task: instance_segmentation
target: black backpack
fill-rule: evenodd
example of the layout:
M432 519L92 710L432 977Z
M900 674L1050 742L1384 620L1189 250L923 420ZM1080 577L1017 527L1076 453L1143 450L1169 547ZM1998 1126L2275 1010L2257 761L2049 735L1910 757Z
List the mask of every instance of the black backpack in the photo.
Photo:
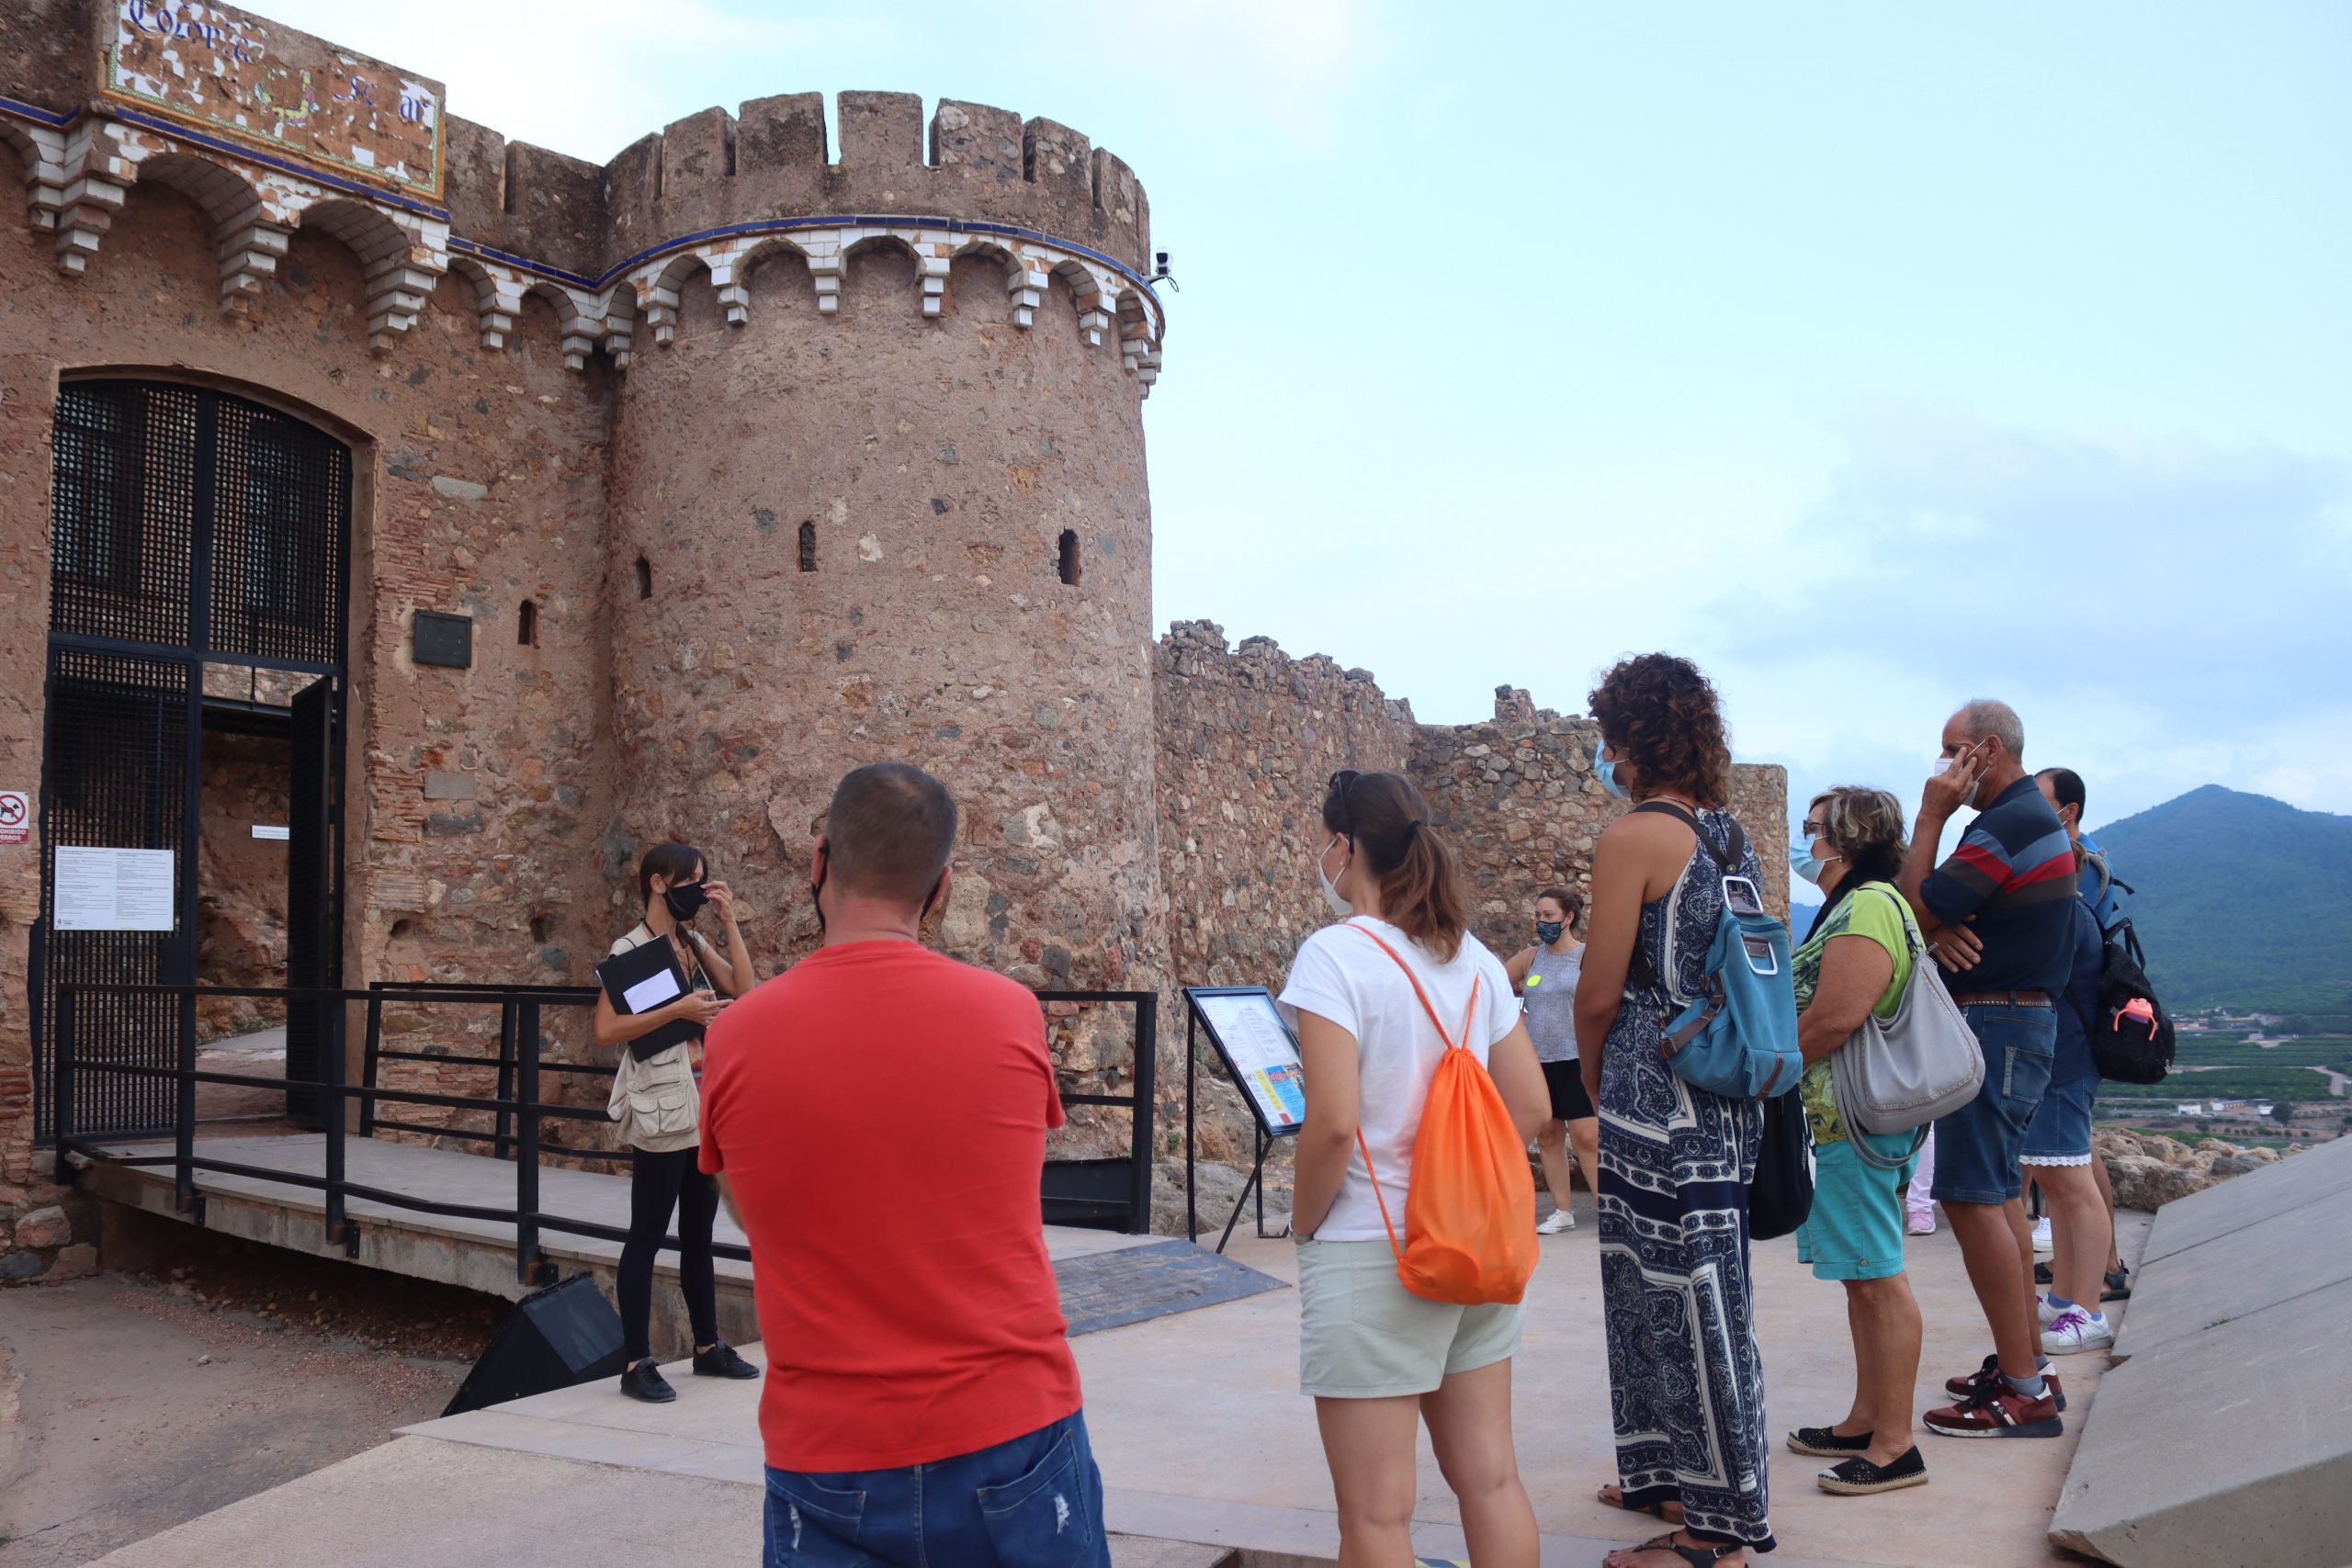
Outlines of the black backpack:
M2175 1059L2175 1027L2145 975L2143 953L2128 916L2106 930L2096 1016L2084 1015L2076 1003L2098 1077L2114 1082L2152 1085L2165 1081Z

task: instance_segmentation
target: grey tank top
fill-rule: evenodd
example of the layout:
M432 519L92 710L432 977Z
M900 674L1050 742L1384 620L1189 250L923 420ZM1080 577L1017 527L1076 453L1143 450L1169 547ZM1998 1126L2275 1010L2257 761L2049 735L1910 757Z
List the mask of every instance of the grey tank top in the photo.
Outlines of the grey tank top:
M1584 948L1580 944L1574 953L1561 954L1538 947L1522 989L1527 1026L1540 1061L1555 1062L1574 1061L1579 1057L1574 1026L1574 1002Z

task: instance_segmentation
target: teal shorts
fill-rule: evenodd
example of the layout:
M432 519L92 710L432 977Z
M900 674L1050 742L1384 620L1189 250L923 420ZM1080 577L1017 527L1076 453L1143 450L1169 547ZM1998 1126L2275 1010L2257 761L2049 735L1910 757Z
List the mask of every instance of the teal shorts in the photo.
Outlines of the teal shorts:
M1817 1144L1815 1150L1815 1194L1809 1216L1796 1232L1799 1261L1810 1263L1817 1279L1839 1280L1876 1280L1900 1273L1904 1267L1905 1208L1900 1190L1912 1177L1915 1161L1907 1156L1917 1134L1870 1134L1848 1124L1849 1137L1868 1138L1871 1149L1883 1160L1903 1159L1899 1169L1880 1170L1859 1159L1848 1139Z

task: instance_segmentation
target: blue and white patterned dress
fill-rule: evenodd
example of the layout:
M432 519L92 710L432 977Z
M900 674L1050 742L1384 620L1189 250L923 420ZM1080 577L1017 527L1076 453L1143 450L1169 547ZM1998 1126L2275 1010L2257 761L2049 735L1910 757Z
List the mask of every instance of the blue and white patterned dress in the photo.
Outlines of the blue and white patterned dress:
M1674 1074L1658 1055L1664 1019L1679 1007L1655 977L1663 975L1681 998L1696 994L1722 908L1721 871L1703 847L1698 845L1675 891L1643 908L1633 974L1605 1045L1600 1100L1600 1250L1619 1475L1629 1508L1679 1500L1690 1529L1771 1551L1763 1376L1754 1327L1746 1189L1755 1171L1761 1125L1760 1106L1693 1089ZM1701 818L1716 844L1728 847L1729 813L1707 811ZM1762 885L1751 845L1741 869Z

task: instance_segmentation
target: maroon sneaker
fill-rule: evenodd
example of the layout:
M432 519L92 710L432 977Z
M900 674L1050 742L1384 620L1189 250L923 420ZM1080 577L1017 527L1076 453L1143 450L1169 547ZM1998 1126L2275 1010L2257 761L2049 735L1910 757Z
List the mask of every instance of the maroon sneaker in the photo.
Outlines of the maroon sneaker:
M1987 1382L1997 1379L1997 1356L1989 1354L1976 1372L1949 1379L1945 1385L1946 1391L1957 1400L1965 1401ZM2055 1402L2056 1409L2063 1413L2068 1406L2059 1374L2045 1371L2043 1375Z
M1946 1436L1966 1438L2054 1438L2064 1433L2053 1390L2038 1398L2023 1395L2000 1379L1996 1386L1982 1386L1958 1405L1928 1411L1921 1419L1930 1431Z

